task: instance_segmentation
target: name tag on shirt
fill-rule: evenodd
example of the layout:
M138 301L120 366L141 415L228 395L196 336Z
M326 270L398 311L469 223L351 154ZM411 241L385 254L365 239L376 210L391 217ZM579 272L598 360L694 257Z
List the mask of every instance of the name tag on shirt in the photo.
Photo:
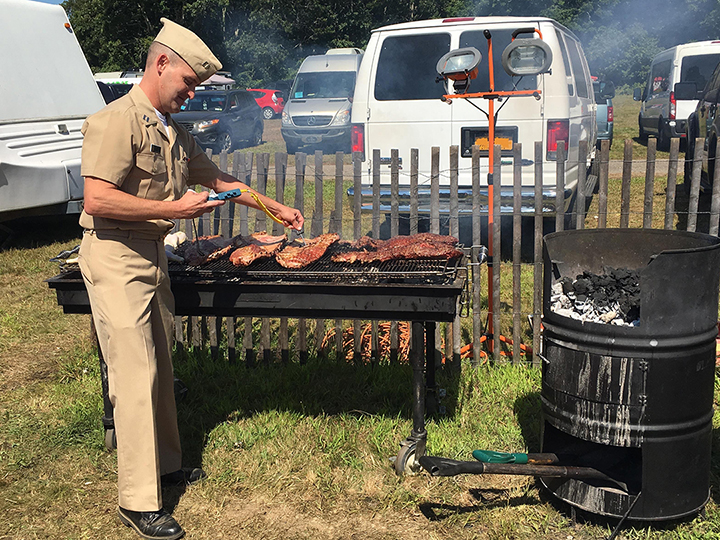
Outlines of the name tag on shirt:
M157 145L153 144L152 143L150 148L152 153L161 153L161 147Z

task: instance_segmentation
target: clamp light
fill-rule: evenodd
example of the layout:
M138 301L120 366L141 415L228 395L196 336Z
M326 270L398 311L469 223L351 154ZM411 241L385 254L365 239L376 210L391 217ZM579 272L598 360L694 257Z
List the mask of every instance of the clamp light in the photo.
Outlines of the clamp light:
M542 73L548 72L552 63L552 52L550 48L542 39L534 38L519 38L513 40L503 51L501 60L503 67L508 74L512 76L517 76L536 75Z
M440 58L437 64L436 69L439 75L446 80L450 79L454 81L454 88L457 93L465 93L469 85L469 81L476 78L478 73L478 66L482 58L481 53L476 49L472 47L455 49L447 53Z

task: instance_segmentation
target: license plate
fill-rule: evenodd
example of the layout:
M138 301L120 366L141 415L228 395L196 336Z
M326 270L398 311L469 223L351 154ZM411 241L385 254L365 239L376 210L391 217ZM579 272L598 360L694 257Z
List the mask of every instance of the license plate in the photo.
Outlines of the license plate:
M471 157L472 153L472 146L477 145L480 151L480 155L486 157L489 152L489 133L487 127L463 127L461 130L461 155L464 157ZM518 132L517 127L511 126L503 126L495 130L495 144L501 146L501 154L504 156L512 156L513 146L518 138Z
M302 139L303 143L310 144L317 143L321 142L322 138L319 136L303 136Z
M510 138L506 137L502 137L496 136L494 140L495 144L500 146L502 150L512 150L513 144L514 141ZM474 144L478 146L480 150L489 151L489 137L476 137Z

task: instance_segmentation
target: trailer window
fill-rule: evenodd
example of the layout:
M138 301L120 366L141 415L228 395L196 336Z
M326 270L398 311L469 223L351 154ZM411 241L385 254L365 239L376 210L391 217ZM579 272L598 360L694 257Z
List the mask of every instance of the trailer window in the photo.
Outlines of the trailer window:
M445 33L389 37L383 41L378 61L374 91L375 99L379 101L410 100L431 100L440 99L445 92L442 83L436 82L437 77L436 66L439 59L450 50L450 35Z
M493 53L493 65L495 90L499 91L524 90L533 90L537 88L537 76L512 77L506 73L502 66L501 59L503 51L512 40L512 29L492 29L491 34ZM480 51L483 56L479 68L477 78L470 83L470 92L486 92L490 90L489 81L489 64L487 56L488 52L487 40L481 31L466 31L460 35L460 48L473 47ZM526 34L519 37L528 37Z
M720 54L704 54L706 55L687 56L683 58L681 66L681 73L680 82L694 82L698 90L704 89L707 82L711 77L714 69L720 61Z

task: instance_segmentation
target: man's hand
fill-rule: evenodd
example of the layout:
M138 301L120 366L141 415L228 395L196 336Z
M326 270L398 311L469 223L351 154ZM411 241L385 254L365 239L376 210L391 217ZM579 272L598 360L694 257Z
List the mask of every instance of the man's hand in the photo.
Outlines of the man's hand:
M278 213L276 217L277 217L283 221L283 225L286 227L292 228L299 231L303 229L304 218L299 210L292 208L283 206Z
M189 219L198 217L206 213L213 211L215 207L223 205L224 201L220 200L208 201L209 192L196 192L189 189L179 200L175 201L177 208L177 218L182 219Z

